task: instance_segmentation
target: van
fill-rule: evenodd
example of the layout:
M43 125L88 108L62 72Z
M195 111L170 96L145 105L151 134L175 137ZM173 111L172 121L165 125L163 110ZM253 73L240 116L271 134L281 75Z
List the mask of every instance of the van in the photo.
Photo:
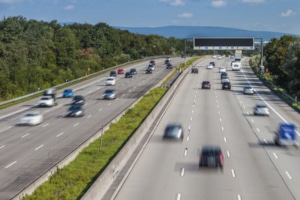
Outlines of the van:
M240 71L241 67L241 63L239 62L232 62L231 68L232 66L232 71Z

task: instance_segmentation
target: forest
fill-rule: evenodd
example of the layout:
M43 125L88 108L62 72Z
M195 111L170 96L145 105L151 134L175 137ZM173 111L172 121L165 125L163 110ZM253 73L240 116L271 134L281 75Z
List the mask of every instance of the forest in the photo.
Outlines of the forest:
M111 27L105 23L99 23L95 25L87 24L67 24L61 25L55 20L48 22L32 20L28 20L20 16L5 18L0 22L0 101L3 101L48 88L113 66L135 60L142 59L152 56L178 56L183 54L185 47L186 53L195 55L208 54L213 52L201 51L194 51L192 47L192 42L188 40L187 47L185 46L187 41L173 37L167 38L156 35L143 35L131 33L127 31L116 29ZM292 95L299 95L300 81L299 59L300 53L300 39L292 36L282 36L284 37L272 39L264 48L264 64L268 70L269 77L271 77L275 84L283 88ZM259 52L251 52L252 55Z

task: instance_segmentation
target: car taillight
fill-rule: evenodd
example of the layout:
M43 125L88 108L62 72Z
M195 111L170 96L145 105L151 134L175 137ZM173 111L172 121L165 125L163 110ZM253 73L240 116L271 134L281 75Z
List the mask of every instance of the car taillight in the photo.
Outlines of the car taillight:
M220 163L223 163L223 156L221 152L219 154Z

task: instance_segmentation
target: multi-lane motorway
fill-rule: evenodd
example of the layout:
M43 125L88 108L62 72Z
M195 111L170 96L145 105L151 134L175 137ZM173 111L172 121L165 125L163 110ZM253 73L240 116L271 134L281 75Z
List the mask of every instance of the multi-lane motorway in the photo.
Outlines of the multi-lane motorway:
M88 81L72 86L76 95L82 95L86 98L85 111L85 116L78 118L65 118L71 99L65 98L58 98L58 105L53 107L45 108L40 108L36 106L38 99L34 99L29 101L0 111L0 195L0 199L11 199L17 195L25 188L55 165L62 159L72 152L81 144L89 138L139 98L147 91L165 77L171 71L164 66L164 58L155 60L157 66L153 74L145 74L145 70L148 65L149 60L126 67L125 72L133 67L137 69L138 73L131 78L124 78L124 75L118 75L116 86L105 86L105 78L109 73L100 76ZM38 110L44 115L44 122L36 126L19 126L20 118L30 110ZM101 98L106 87L116 87L117 95L117 100L104 100ZM172 64L175 66L184 61L182 58L172 59ZM58 91L58 96L62 95L62 91Z
M300 115L288 106L278 98L258 80L248 65L247 58L242 60L242 71L231 71L229 66L231 61L228 57L220 60L206 58L197 64L199 74L187 74L159 123L156 127L150 140L128 176L124 178L124 183L115 194L113 199L120 200L136 199L151 200L155 199L166 200L184 200L205 199L209 200L232 199L241 200L245 199L252 200L281 200L300 199L300 150L293 147L285 148L275 146L273 141L274 133L277 129L280 122L288 122L295 123L298 128L300 124ZM221 146L224 156L224 165L223 170L212 168L203 168L199 169L198 164L201 147L207 144L215 144ZM169 122L178 122L184 124L185 137L183 142L170 142L162 140L164 128ZM230 91L221 89L220 76L217 66L226 66L233 87ZM267 104L271 112L269 117L253 116L253 107L259 103ZM255 95L243 95L243 87L249 84L255 87ZM210 90L200 89L203 80L210 80L212 86ZM213 60L217 65L211 71L204 66Z

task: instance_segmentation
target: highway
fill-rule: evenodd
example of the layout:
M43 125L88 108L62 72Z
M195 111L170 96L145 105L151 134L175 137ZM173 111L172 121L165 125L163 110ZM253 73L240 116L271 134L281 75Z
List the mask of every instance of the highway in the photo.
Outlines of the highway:
M288 122L295 123L298 128L300 124L299 114L283 102L261 83L249 67L247 58L242 60L242 71L231 71L230 66L231 59L225 58L220 60L208 58L202 60L195 66L200 69L198 74L187 74L170 103L166 111L153 131L151 138L127 177L124 177L124 183L112 198L116 200L140 199L147 200L159 199L164 200L188 200L201 199L218 200L222 199L251 200L283 200L300 199L300 175L299 171L300 165L300 150L294 147L282 148L274 145L274 133L277 129L280 122ZM224 170L212 168L198 168L201 147L206 144L221 145L224 157ZM161 140L165 126L171 122L178 122L184 125L185 137L182 142L173 142ZM219 66L226 66L233 87L230 91L221 89ZM269 117L253 115L253 107L259 103L267 104L271 112ZM249 84L255 87L255 95L243 95L243 87ZM210 90L201 89L201 82L208 79L212 86ZM210 61L214 61L217 66L212 70L204 68Z
M137 69L138 73L131 78L124 78L124 75L118 75L116 86L105 86L105 79L108 75L108 73L70 87L74 89L76 95L80 94L86 98L85 111L85 116L80 118L65 118L71 99L69 98L58 98L58 105L53 107L45 108L41 108L36 106L38 99L34 99L23 103L0 111L0 200L11 199L32 183L35 180L47 172L59 162L108 123L160 81L171 71L165 68L164 58L156 59L156 68L153 74L145 74L145 70L150 60L128 66L125 71L133 67ZM21 126L19 123L22 116L30 110L38 110L44 115L44 122L36 126ZM109 87L116 87L117 95L117 100L103 100L102 97L104 90ZM171 61L174 66L185 61L181 58L175 58ZM58 91L58 96L61 96L62 91Z

